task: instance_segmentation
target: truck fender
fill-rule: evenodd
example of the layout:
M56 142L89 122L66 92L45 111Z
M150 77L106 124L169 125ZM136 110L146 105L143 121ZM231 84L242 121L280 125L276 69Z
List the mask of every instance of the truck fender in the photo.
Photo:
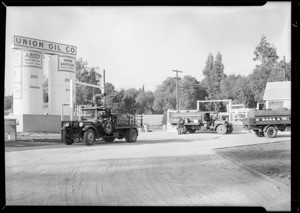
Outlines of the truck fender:
M215 132L217 130L218 126L222 125L224 124L219 123L221 124L217 124L214 128Z
M267 128L271 126L274 126L278 132L278 129L276 125L266 125L268 126L264 127L263 132L266 132Z
M90 125L86 125L82 128L82 132L83 130L84 132L88 130L89 129L93 129L95 133L97 136L98 138L99 136L98 132L94 126Z

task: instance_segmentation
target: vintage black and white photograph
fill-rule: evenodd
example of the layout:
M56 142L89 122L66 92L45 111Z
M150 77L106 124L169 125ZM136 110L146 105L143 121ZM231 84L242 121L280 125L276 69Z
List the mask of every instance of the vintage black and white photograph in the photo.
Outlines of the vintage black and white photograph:
M291 211L291 36L292 2L267 2L266 4L253 6L90 6L6 6L4 119L5 123L5 206L134 206L261 207L268 211Z

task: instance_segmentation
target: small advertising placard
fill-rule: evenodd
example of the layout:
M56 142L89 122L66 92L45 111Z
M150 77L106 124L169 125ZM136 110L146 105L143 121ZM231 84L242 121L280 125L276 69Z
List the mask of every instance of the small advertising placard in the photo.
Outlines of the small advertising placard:
M75 58L71 57L69 57L59 56L58 59L58 70L60 71L73 72L74 74L76 67L76 62Z
M14 83L13 86L13 95L14 99L21 99L22 97L22 88L21 83Z
M22 58L22 66L27 67L31 67L42 68L42 53L33 51L23 51Z

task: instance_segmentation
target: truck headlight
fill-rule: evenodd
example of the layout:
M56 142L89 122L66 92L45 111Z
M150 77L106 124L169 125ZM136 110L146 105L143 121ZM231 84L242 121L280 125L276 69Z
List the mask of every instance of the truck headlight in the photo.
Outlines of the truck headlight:
M66 125L64 126L69 127L70 125L70 123L68 122L64 124Z
M79 125L79 127L82 127L83 126L83 122L80 122Z

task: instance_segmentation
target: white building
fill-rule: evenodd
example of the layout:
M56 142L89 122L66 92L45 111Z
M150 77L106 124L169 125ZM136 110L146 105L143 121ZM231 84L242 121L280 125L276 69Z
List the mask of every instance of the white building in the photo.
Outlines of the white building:
M289 81L284 81L280 82L267 82L263 98L266 103L266 109L267 109L285 108L291 109L291 82Z

